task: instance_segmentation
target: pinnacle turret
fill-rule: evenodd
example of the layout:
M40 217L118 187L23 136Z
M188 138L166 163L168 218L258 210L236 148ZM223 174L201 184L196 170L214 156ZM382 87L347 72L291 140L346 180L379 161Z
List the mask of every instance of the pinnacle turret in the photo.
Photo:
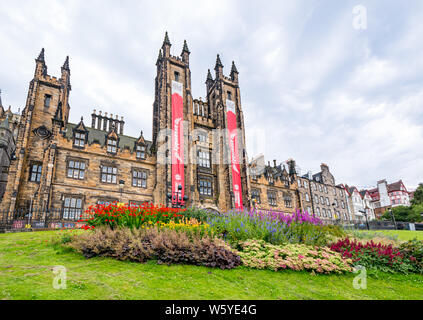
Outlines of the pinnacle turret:
M70 71L68 70L70 70L69 67L69 56L67 56L63 66L62 65L62 69Z
M156 63L157 66L162 59L163 59L162 51L160 48L158 56Z
M45 55L44 57L45 51L43 47L37 59L36 60L44 63L45 61Z
M188 48L186 40L184 40L184 44L182 52L182 54L186 53L190 54L190 52Z
M216 63L215 70L220 67L221 68L223 68L223 65L221 61L220 56L221 55L217 54Z
M172 46L171 45L168 35L168 33L166 30L165 34L165 38L163 44L163 46L166 45Z
M213 81L212 75L210 71L210 69L208 69L207 80L208 81Z
M235 73L239 74L239 73L235 65L234 61L232 61L232 65L231 74Z

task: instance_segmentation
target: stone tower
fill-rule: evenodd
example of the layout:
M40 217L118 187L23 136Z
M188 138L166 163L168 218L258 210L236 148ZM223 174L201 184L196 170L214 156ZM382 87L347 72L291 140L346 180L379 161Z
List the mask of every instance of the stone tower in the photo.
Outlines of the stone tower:
M176 193L178 184L183 185L182 195L188 196L186 205L221 210L226 210L250 206L249 199L245 143L244 122L241 103L237 68L233 62L230 77L223 76L223 63L217 55L214 80L209 69L206 81L206 99L193 99L191 89L191 74L189 66L190 51L185 40L180 57L172 56L170 52L171 45L167 32L157 60L157 75L155 81L155 101L153 107L153 147L157 155L155 197L155 202L170 205L166 195ZM178 179L183 177L183 182L174 182ZM178 164L181 157L184 165ZM178 98L181 104L178 112ZM181 132L175 133L175 128ZM175 156L175 151L180 154Z
M3 208L11 210L17 209L17 203L22 207L37 206L41 208L46 208L51 197L51 185L55 163L57 140L59 135L68 121L69 111L70 77L69 58L67 57L61 69L61 77L58 79L47 74L47 67L45 61L45 52L43 48L35 60L36 64L34 76L30 83L25 107L22 113L16 145L16 160L12 161L3 203Z
M179 188L172 187L172 179L175 180L175 177L186 182L191 180L190 171L186 170L188 165L187 156L189 150L183 148L183 146L188 146L188 139L187 135L188 129L186 123L192 121L192 114L188 110L192 110L191 81L191 73L189 67L189 57L190 53L185 40L181 56L172 56L170 50L172 46L167 31L156 63L157 69L157 73L155 81L155 100L153 106L153 148L157 155L156 173L156 184L154 188L154 198L156 203L168 204L167 194L174 192ZM180 158L178 168L179 172L172 177L172 148L171 129L175 124L178 126L180 142L178 150L182 152L184 160ZM178 182L178 185L183 185L181 197L185 194L189 193L189 184ZM175 113L172 113L172 108L176 108L178 115L178 119L175 118ZM177 97L173 96L177 93Z

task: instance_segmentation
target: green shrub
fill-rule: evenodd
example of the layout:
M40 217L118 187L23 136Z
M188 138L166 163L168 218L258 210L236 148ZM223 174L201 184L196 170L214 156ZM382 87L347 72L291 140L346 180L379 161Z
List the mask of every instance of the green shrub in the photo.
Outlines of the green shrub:
M366 243L362 243L355 240L353 241L347 238L334 243L330 246L331 250L340 253L343 257L352 259L354 265L358 266L358 265L385 272L389 272L393 273L397 272L404 273L416 272L415 266L408 255L404 255L398 248L380 243L376 243L372 241Z
M202 209L191 207L193 208L189 208L185 209L186 210L180 213L180 214L184 216L188 219L195 219L199 221L200 222L207 222L207 220L211 215L215 214L215 213Z
M324 225L323 227L322 225L322 230L329 235L339 238L347 236L345 231L342 227L335 225Z
M260 269L270 269L275 271L287 269L298 270L296 271L305 270L320 273L340 273L352 271L352 261L349 259L343 259L339 253L332 252L328 247L321 247L300 244L273 245L261 240L250 240L238 243L238 249L237 253L241 258L243 264L248 267Z
M407 242L402 243L399 247L400 252L402 253L410 259L414 265L416 269L416 272L423 273L423 241L421 240L414 239Z
M70 245L73 248L80 252L87 258L98 256L111 257L120 260L125 260L139 262L145 262L149 260L156 260L160 264L190 264L209 267L215 267L223 269L231 269L241 264L240 257L231 251L230 247L225 244L222 240L211 237L207 235L200 236L200 235L191 234L192 238L188 237L184 232L179 232L165 228L161 229L156 227L148 229L130 229L126 228L111 230L113 229L103 227L98 229L94 232L87 233L75 238Z

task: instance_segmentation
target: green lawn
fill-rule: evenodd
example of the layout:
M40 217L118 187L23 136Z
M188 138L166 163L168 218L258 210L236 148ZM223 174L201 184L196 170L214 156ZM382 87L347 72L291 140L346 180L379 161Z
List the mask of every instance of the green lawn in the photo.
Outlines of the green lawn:
M0 234L0 299L163 299L167 300L178 299L423 299L423 276L415 275L406 276L381 274L368 276L366 291L353 289L354 274L342 275L313 275L303 272L278 272L254 270L243 268L225 271L193 266L164 266L153 263L143 264L116 261L112 259L98 258L87 260L81 255L55 247L44 241L58 236L58 232L27 232L29 233ZM67 268L67 289L55 290L52 285L53 277L52 267L60 265Z
M398 230L388 230L374 231L370 231L364 230L366 231L360 231L377 236L378 234L382 234L390 236L396 236L397 240L404 241L412 240L412 239L416 238L419 240L423 240L423 231L418 231Z

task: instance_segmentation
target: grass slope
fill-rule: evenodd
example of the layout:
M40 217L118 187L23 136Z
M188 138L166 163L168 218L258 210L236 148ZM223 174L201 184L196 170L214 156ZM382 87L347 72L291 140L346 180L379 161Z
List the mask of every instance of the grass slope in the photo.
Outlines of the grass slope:
M0 234L0 299L141 299L162 299L166 300L179 299L423 299L423 276L413 275L408 276L380 274L369 276L366 290L355 290L352 284L355 275L320 275L314 276L304 272L275 272L264 270L253 270L241 267L233 270L219 270L202 267L178 265L170 266L157 265L153 262L144 264L116 261L112 259L98 258L87 260L79 254L56 248L45 241L58 236L58 232L35 232L31 233ZM59 265L65 266L67 270L67 290L55 290L52 286L53 276L52 268Z
M404 241L412 240L416 238L419 240L423 240L423 231L417 231L399 230L385 230L381 231L374 232L376 233L380 233L391 236L397 236L398 241L399 240Z

